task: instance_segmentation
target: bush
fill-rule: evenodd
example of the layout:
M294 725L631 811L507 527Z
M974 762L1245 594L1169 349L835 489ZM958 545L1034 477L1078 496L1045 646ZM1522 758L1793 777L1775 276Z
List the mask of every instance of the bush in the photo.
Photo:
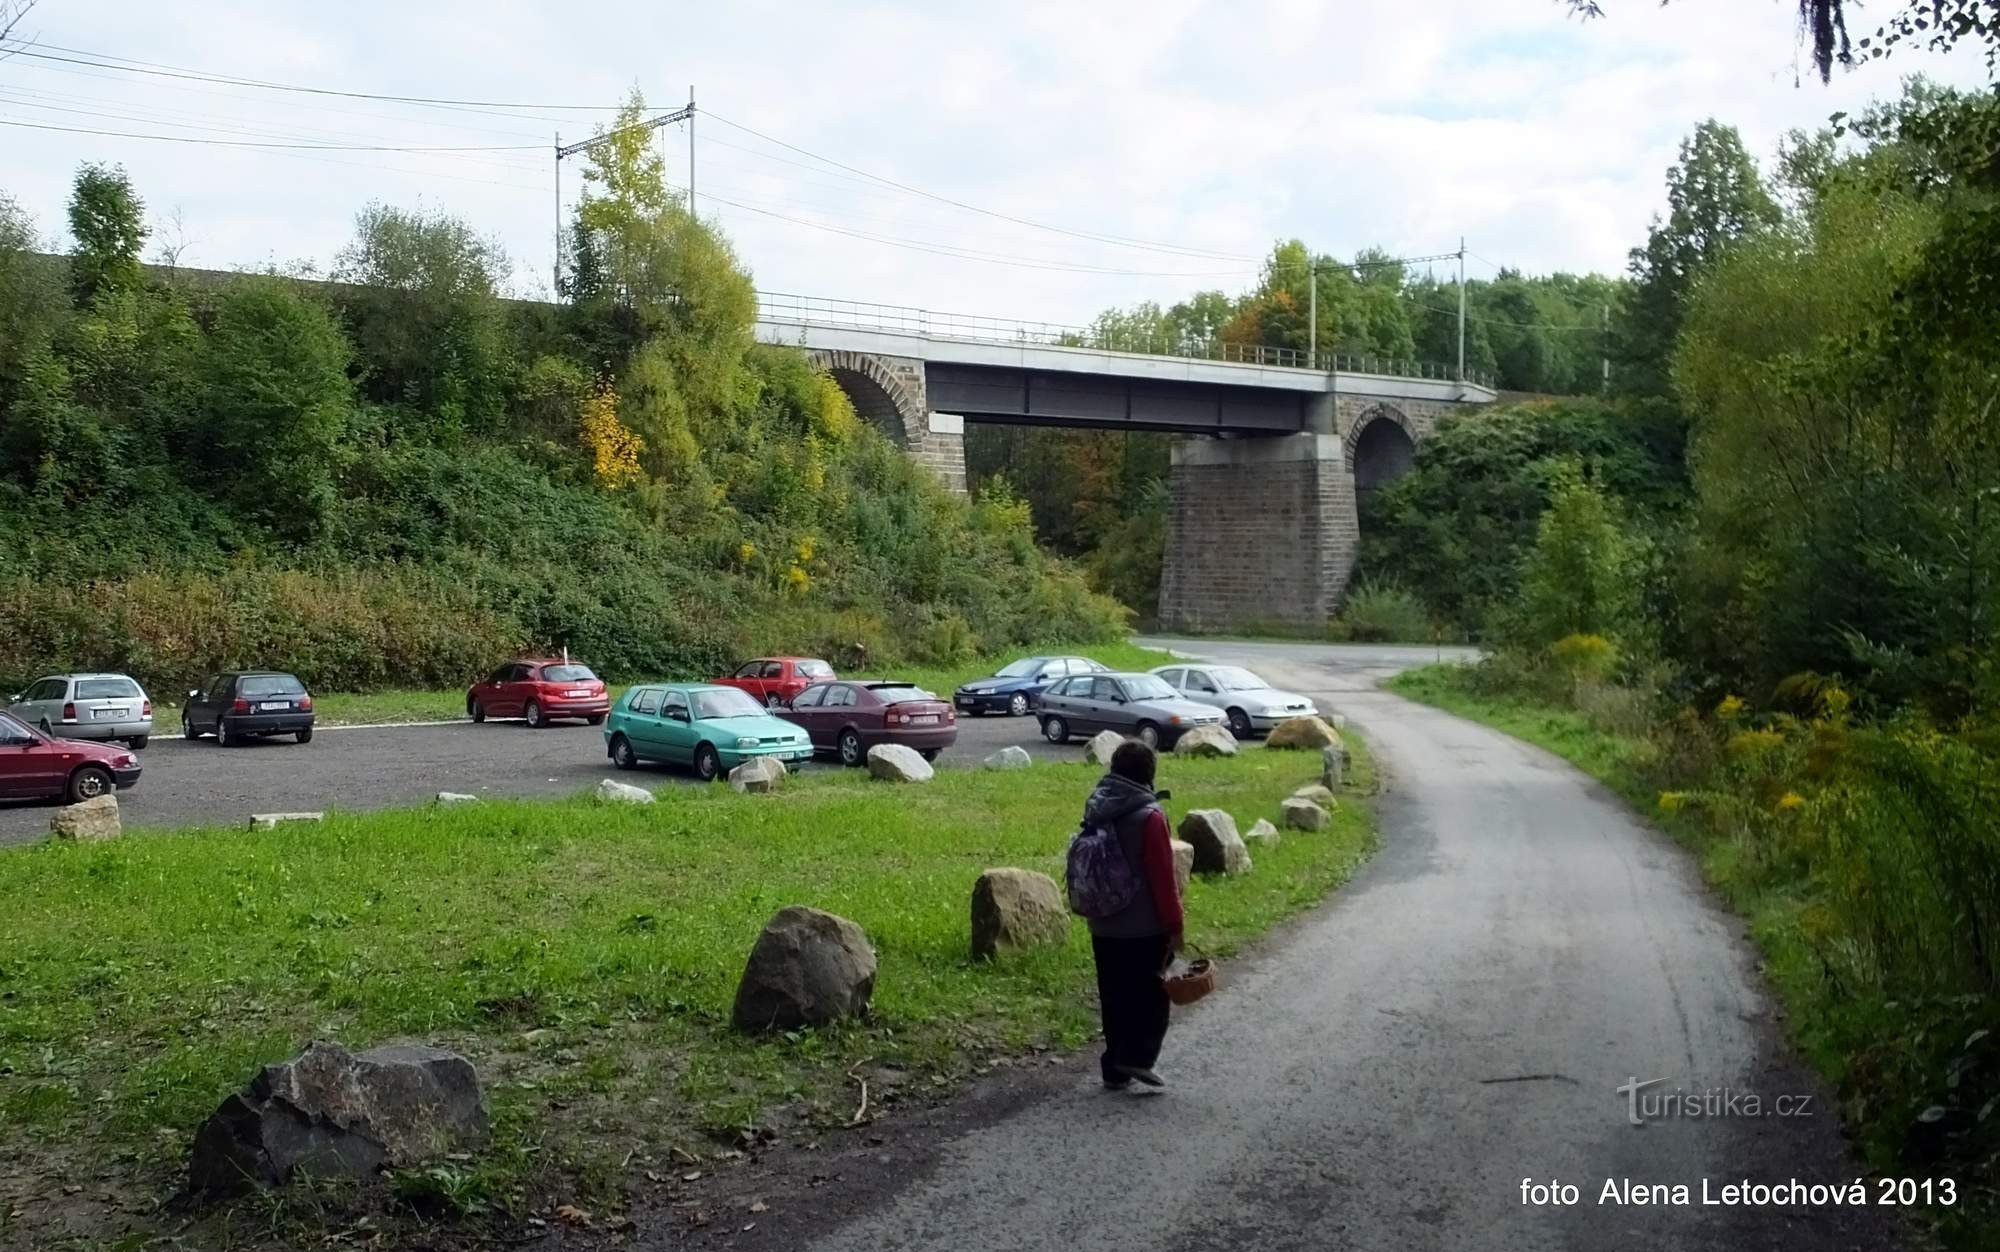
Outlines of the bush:
M1366 579L1350 589L1339 615L1329 626L1329 636L1338 640L1358 642L1430 642L1435 634L1428 609L1419 598L1396 583Z

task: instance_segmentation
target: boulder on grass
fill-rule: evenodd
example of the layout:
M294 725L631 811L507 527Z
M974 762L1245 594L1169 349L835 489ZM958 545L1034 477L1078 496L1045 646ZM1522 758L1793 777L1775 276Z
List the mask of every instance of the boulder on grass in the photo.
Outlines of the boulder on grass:
M1177 890L1181 894L1185 894L1191 877L1194 861L1194 850L1192 845L1175 838L1171 843L1174 859L1174 868Z
M1069 915L1057 884L1047 875L1016 868L1001 868L984 871L975 883L971 900L971 946L975 958L993 957L1001 949L1021 949L1042 944L1062 944L1069 933Z
M1322 785L1333 791L1338 791L1342 787L1347 758L1344 746L1329 746L1322 749Z
M1307 831L1319 831L1325 829L1330 821L1330 813L1308 799L1290 798L1281 803L1281 816L1285 827Z
M1271 731L1266 740L1266 747L1277 749L1320 749L1341 744L1337 732L1321 718L1310 716L1287 718Z
M1098 733L1087 742L1084 755L1087 762L1108 768L1114 753L1125 741L1125 737L1107 729Z
M1246 845L1254 843L1267 848L1276 847L1280 841L1280 831L1267 819L1259 819L1243 836Z
M295 1059L265 1067L244 1091L231 1095L197 1132L190 1163L190 1188L197 1193L228 1196L259 1186L282 1186L298 1175L366 1179L382 1169L411 1167L486 1143L489 1133L487 1112L475 1070L464 1056L427 1046L391 1045L354 1054L334 1042L314 1041Z
M250 820L250 830L270 830L284 823L324 821L324 811L302 811L259 814L253 815Z
M1232 756L1238 752L1238 742L1228 729L1220 725L1211 725L1196 728L1181 736L1174 746L1174 755L1182 757L1209 757Z
M1204 809L1189 811L1181 822L1178 832L1180 839L1192 848L1192 872L1204 874L1238 875L1249 872L1252 867L1251 859L1231 815L1222 810Z
M435 803L442 806L457 805L479 802L479 797L473 794L448 791L441 791L436 794Z
M50 831L54 837L81 841L104 841L118 838L122 832L119 802L114 794L104 794L57 810L50 818Z
M875 955L862 929L852 921L818 909L795 905L781 909L766 925L752 949L735 997L732 1019L738 1029L755 1032L824 1024L845 1017L866 1015L877 969Z
M1337 806L1337 798L1331 790L1320 784L1309 784L1299 788L1292 794L1292 798L1308 800L1330 812Z
M878 744L868 750L867 765L871 778L903 783L929 782L934 776L934 767L917 751L901 744Z
M595 790L595 794L598 799L605 802L631 804L650 804L655 802L656 798L652 792L640 787L623 783L608 778L600 781Z
M761 794L775 791L788 772L783 762L774 757L762 756L747 760L729 772L728 780L732 790L741 793Z
M986 757L982 762L982 768L993 770L1007 770L1025 768L1032 764L1032 758L1025 749L1015 745L1010 745Z

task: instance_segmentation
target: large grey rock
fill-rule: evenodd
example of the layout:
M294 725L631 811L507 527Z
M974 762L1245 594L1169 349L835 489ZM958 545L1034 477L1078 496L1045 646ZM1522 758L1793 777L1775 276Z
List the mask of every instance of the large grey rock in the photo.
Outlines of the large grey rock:
M763 929L750 955L736 995L732 1016L735 1027L748 1031L783 1030L866 1014L876 975L876 958L863 930L852 921L806 906L789 906L779 911Z
M1174 868L1177 891L1184 895L1189 884L1194 864L1194 850L1192 845L1175 838L1171 843L1174 859Z
M1246 845L1255 844L1268 848L1276 847L1280 841L1280 831L1268 819L1259 819L1243 836Z
M631 804L651 804L656 802L656 795L646 789L607 778L600 781L594 793L599 800L612 803Z
M730 787L738 793L762 794L775 791L786 776L787 770L783 762L774 757L764 756L748 759L729 772L728 779Z
M460 805L480 802L479 797L475 794L441 791L436 794L435 803L442 806Z
M1344 746L1333 745L1322 748L1322 785L1333 791L1338 791L1343 784L1347 755Z
M1238 752L1238 742L1226 727L1219 725L1212 725L1197 728L1184 734L1176 743L1173 750L1175 755L1181 757L1209 757L1232 756Z
M437 1048L396 1044L353 1054L334 1042L314 1041L295 1059L265 1067L244 1091L231 1095L197 1132L190 1163L191 1189L210 1194L233 1194L261 1185L283 1185L301 1173L319 1177L368 1178L381 1169L413 1166L486 1143L489 1132L487 1112L475 1070L466 1058Z
M1180 824L1178 831L1180 839L1192 848L1192 869L1194 873L1233 875L1248 873L1252 867L1251 859L1231 815L1223 810L1202 809L1188 812Z
M324 820L325 815L323 811L302 811L259 814L253 815L250 820L250 830L270 830L281 824L300 822L318 822Z
M1288 718L1272 730L1266 740L1266 747L1280 749L1320 749L1341 744L1337 732L1321 718L1309 716Z
M1324 830L1331 820L1328 811L1310 800L1298 798L1289 798L1281 803L1281 816L1285 827L1307 831Z
M104 841L118 838L122 832L119 802L114 794L105 794L57 809L50 819L50 831L54 837L81 841Z
M1108 768L1114 753L1125 741L1125 737L1113 731L1106 730L1100 732L1089 740L1085 747L1085 760L1091 763Z
M986 757L982 762L982 768L996 770L1007 770L1025 768L1032 764L1032 757L1025 749L1015 745L1010 745Z
M1320 784L1309 784L1299 788L1293 793L1292 798L1308 800L1330 812L1337 806L1337 798L1332 790Z
M905 783L929 782L934 776L934 767L917 751L901 744L879 744L870 748L867 755L867 766L871 777L880 780Z
M1001 949L1021 949L1044 944L1062 944L1069 934L1069 915L1056 882L1046 875L1014 867L985 870L976 881L971 897L971 946L974 957L992 957Z

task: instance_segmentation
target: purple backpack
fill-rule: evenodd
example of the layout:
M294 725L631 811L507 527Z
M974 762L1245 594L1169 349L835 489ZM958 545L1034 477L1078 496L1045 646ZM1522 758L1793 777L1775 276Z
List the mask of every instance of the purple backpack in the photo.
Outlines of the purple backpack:
M1087 919L1103 919L1116 915L1131 904L1141 887L1139 878L1124 850L1116 831L1110 825L1083 826L1070 840L1067 858L1067 889L1071 910Z

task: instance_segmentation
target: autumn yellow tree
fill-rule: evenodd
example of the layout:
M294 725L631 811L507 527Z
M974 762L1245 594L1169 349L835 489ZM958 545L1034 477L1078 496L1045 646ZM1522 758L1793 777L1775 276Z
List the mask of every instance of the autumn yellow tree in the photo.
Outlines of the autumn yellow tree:
M583 403L579 417L580 438L582 445L592 456L594 474L599 484L608 490L616 490L637 482L642 476L640 456L646 446L643 439L623 425L618 415L618 397L611 385L604 381Z

